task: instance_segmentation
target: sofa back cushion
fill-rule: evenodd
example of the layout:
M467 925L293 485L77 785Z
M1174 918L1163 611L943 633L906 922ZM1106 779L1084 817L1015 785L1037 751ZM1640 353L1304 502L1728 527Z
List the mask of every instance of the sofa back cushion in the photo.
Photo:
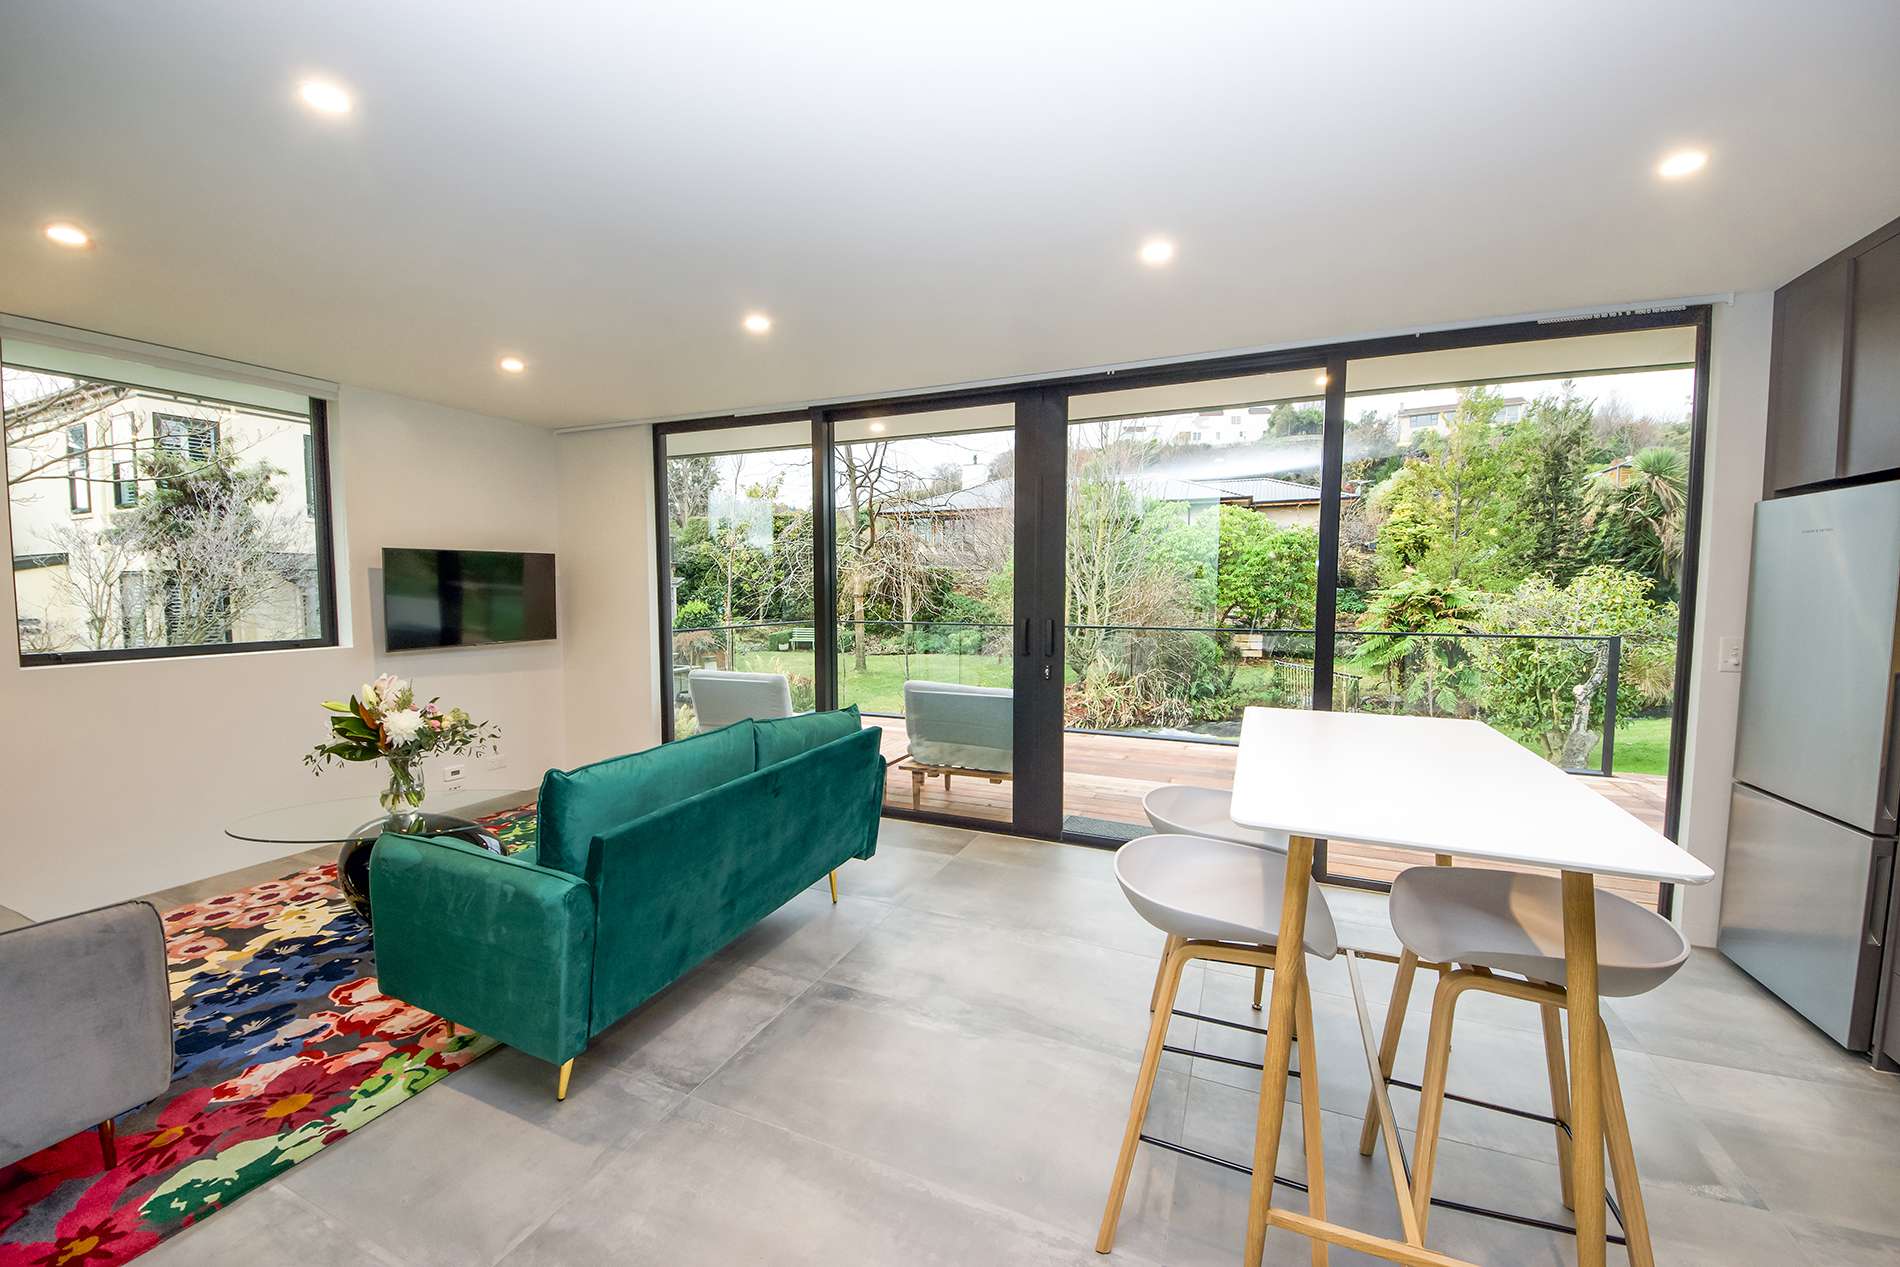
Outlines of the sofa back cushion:
M539 865L581 877L586 875L590 843L595 836L695 795L752 773L757 763L753 721L742 721L637 753L609 759L569 771L549 770L539 792Z
M761 770L814 748L856 732L862 728L858 707L854 704L837 711L804 713L783 718L756 721L756 769Z

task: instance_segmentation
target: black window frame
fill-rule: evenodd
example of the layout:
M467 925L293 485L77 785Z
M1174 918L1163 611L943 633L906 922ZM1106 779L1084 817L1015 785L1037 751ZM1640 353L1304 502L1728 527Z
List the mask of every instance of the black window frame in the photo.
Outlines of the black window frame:
M321 605L321 631L314 637L236 642L228 641L193 645L128 647L60 652L27 652L15 634L19 667L36 668L94 663L168 659L250 652L325 648L339 646L336 563L334 544L333 491L330 479L328 401L312 395L309 399L308 427L313 459L310 475L316 492L314 536L316 577ZM209 426L214 453L222 441L216 421L181 415L152 414L154 445L164 446L159 418L173 418L193 426ZM238 408L246 407L241 401L215 401ZM138 389L142 384L126 383Z

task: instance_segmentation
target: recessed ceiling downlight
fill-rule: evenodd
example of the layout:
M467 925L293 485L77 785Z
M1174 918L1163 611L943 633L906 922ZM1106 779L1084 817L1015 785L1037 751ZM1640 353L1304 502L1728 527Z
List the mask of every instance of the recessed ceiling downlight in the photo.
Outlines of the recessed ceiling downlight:
M521 358L514 356L503 356L498 362L498 367L503 371L510 374L519 374L525 371L526 364Z
M758 312L753 312L745 316L742 321L742 326L746 331L755 335L762 335L770 331L773 324L772 320L768 315Z
M321 113L336 115L350 113L353 101L347 91L332 81L321 79L310 79L302 82L299 87L299 96L306 105Z
M1155 238L1149 240L1142 245L1138 253L1141 262L1152 267L1158 267L1170 263L1175 254L1175 246L1170 240L1163 238Z
M70 248L81 248L89 246L92 240L90 235L76 224L62 221L49 224L44 228L44 235L52 242Z
M1667 179L1679 179L1700 171L1707 165L1709 158L1707 152L1699 149L1683 149L1667 155L1658 165L1658 174Z

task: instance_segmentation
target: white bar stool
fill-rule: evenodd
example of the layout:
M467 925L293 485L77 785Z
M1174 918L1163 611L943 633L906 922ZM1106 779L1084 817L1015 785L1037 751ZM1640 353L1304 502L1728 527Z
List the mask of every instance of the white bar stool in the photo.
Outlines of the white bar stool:
M1186 835L1226 841L1286 853L1289 846L1288 833L1243 826L1231 817L1232 791L1181 785L1160 785L1143 796L1143 810L1157 833ZM1256 971L1252 1006L1255 1011L1261 1010L1264 987L1264 970Z
M1286 856L1258 846L1178 834L1139 837L1116 852L1115 876L1136 912L1167 935L1167 946L1152 1008L1153 1014L1126 1128L1096 1246L1098 1253L1108 1253L1112 1247L1183 970L1194 959L1228 962L1263 970L1273 968L1285 881ZM1303 972L1295 1006L1294 1038L1298 1045L1303 1129L1310 1214L1324 1218L1324 1185L1317 1061L1313 1049L1310 993ZM1305 952L1328 960L1338 953L1337 932L1322 892L1315 883L1309 889ZM1327 1263L1325 1242L1313 1240L1313 1262L1319 1267Z
M1393 883L1390 906L1393 928L1404 948L1380 1053L1381 1074L1389 1080L1412 976L1422 961L1442 974L1434 999L1416 1135L1412 1188L1419 1229L1426 1227L1449 1063L1454 1012L1458 997L1474 988L1535 1003L1542 1009L1546 1055L1564 1203L1572 1208L1568 1084L1559 1010L1566 1006L1562 884L1554 877L1488 869L1443 867L1408 868ZM1599 995L1631 998L1663 985L1687 960L1690 945L1678 929L1657 913L1606 891L1596 894ZM1653 1267L1654 1260L1620 1087L1607 1031L1599 1020L1604 1134L1632 1267ZM1362 1139L1361 1153L1370 1154L1369 1140Z
M1143 810L1157 833L1191 835L1266 848L1285 853L1289 846L1288 834L1243 826L1231 817L1232 791L1181 785L1160 785L1143 796Z

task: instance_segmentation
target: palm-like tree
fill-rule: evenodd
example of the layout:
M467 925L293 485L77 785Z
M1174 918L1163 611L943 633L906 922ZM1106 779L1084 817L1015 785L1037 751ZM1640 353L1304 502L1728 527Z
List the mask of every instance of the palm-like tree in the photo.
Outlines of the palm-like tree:
M1591 490L1586 520L1592 531L1592 553L1597 559L1653 577L1661 588L1673 591L1680 575L1686 526L1687 462L1681 451L1663 446L1644 449L1631 460L1627 478L1620 483L1599 476Z

